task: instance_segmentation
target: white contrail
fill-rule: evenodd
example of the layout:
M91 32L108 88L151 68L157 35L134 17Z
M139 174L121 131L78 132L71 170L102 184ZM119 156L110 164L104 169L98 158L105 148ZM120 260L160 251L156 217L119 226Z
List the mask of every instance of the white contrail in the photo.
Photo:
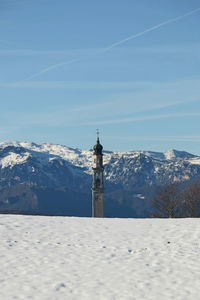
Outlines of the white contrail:
M38 72L23 80L24 81L26 81L34 78L51 70L61 66L71 64L80 60L76 59L72 59L74 60L71 60L64 62L59 63L51 65L44 69Z
M153 120L164 119L178 118L193 117L200 117L200 113L198 112L187 112L185 113L174 113L164 114L152 115L137 117L130 117L122 119L107 120L91 122L84 123L87 125L97 126L100 125L111 125L116 124L131 123L136 122Z
M168 24L173 23L184 18L193 14L199 11L200 11L200 8L198 8L196 9L191 11L175 18L170 19L166 21L153 26L143 31L136 34L130 36L124 39L112 44L104 49L103 51L105 52L111 50L113 48L125 43L130 40L132 40L136 38L146 34L147 33L155 30L159 28Z
M200 11L200 7L189 12L179 16L175 18L170 19L166 21L153 26L143 31L136 34L130 36L124 39L112 44L111 45L107 47L102 49L101 51L97 52L97 54L106 52L120 45L125 43L130 40L132 40L136 38L144 35L149 32L153 31L159 28L168 24L173 23L184 18L193 14L199 11ZM74 59L72 60L52 65L44 69L37 73L36 73L25 79L23 81L29 80L34 78L51 70L64 65L71 64L75 62L81 61L81 59Z

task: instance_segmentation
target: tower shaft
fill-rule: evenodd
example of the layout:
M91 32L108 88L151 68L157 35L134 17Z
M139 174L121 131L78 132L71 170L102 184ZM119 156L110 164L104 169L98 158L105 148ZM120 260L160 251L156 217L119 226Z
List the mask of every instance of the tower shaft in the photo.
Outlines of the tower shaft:
M104 217L104 175L103 160L103 156L102 151L103 147L100 144L99 139L98 137L97 142L98 143L94 146L93 161L93 172L92 193L92 216L95 217Z

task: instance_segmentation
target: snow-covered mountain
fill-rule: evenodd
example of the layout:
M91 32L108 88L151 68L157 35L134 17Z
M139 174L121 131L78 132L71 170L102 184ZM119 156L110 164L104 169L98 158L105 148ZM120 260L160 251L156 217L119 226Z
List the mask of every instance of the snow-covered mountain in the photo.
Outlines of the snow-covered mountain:
M20 142L0 142L0 211L23 212L65 215L90 215L91 195L92 150L87 151L54 144L46 144L38 145L34 143ZM106 210L108 216L147 216L150 209L152 196L154 191L157 186L174 181L182 182L193 179L200 176L200 157L183 151L170 150L164 153L146 151L112 152L104 151L104 157L106 188Z

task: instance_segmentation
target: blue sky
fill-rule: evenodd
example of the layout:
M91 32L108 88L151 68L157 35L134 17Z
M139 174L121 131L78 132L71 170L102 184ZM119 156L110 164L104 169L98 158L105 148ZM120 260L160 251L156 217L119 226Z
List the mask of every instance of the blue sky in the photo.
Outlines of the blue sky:
M83 0L0 0L0 137L1 141L10 140L59 143L72 147L88 149L94 144L96 138L95 131L99 128L105 149L118 151L126 151L139 149L161 151L173 148L200 154L200 134L199 130L200 108L200 3L196 0L150 0Z

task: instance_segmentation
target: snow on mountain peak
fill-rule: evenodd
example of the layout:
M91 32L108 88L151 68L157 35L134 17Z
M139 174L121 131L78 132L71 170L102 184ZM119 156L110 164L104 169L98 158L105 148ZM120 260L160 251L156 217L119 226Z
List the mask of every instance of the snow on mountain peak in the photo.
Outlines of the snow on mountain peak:
M13 152L10 152L9 154L1 159L1 166L2 168L11 167L11 169L14 165L19 164L21 164L27 161L27 159L31 156L30 153L26 152L22 154L18 154Z
M0 159L1 167L4 168L26 163L29 158L32 158L32 161L37 162L42 166L48 166L49 163L56 160L65 161L68 167L74 175L80 175L80 168L84 173L91 174L92 172L92 158L93 154L92 150L85 150L75 149L57 144L44 143L40 145L28 142L0 142ZM184 161L192 165L200 165L200 157L191 154L184 151L180 151L172 149L167 151L164 153L148 151L113 152L104 151L104 156L105 174L107 179L112 179L113 183L118 177L117 181L121 180L120 178L124 176L128 178L128 174L140 172L146 168L147 172L149 172L149 168L153 169L151 177L156 176L164 172L167 173L169 168L173 173L172 168L179 168L181 171L183 167L180 161ZM170 161L175 161L174 166L170 166Z
M188 159L196 157L196 156L185 151L180 151L178 150L173 149L169 150L164 153L165 157L167 160L180 159Z

